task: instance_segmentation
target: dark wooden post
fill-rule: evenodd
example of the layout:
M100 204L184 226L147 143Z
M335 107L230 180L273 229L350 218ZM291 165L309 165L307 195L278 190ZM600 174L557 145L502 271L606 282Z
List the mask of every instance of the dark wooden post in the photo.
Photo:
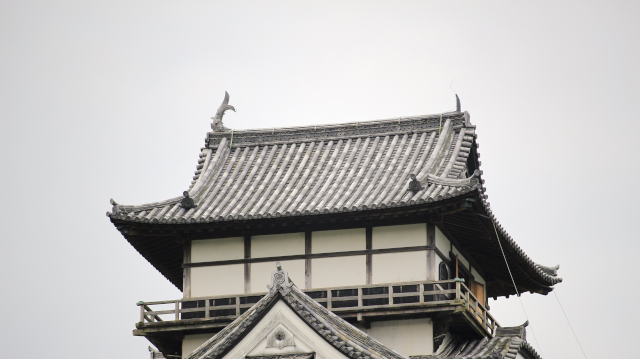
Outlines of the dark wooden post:
M305 289L312 289L312 267L311 258L305 258ZM305 231L305 255L308 256L312 254L312 231Z
M368 253L367 255L366 253L366 284L368 285L372 284L372 254ZM372 249L372 227L366 227L366 250L369 251Z
M251 263L244 263L244 293L251 293ZM244 236L244 259L251 259L251 236Z
M183 298L191 298L190 277L191 267L183 268ZM183 264L187 264L191 263L191 240L185 240L183 247Z
M430 222L427 225L427 245L430 249L427 249L427 281L436 281L436 254L435 250L436 238L436 227L434 223Z

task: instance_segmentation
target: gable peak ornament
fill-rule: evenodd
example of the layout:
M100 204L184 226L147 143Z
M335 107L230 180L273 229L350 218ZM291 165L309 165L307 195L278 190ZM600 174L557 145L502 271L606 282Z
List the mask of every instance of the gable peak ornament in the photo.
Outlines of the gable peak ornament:
M292 333L291 333L281 325L278 325L267 337L266 348L276 348L280 349L291 346L295 347L295 343L294 338Z
M230 97L227 91L225 91L225 95L224 99L222 103L218 109L214 117L212 117L213 121L211 126L214 132L228 132L231 130L223 125L222 119L226 111L229 110L236 112L236 109L232 106L228 104Z
M275 291L282 290L284 294L288 293L290 289L294 284L289 280L287 271L282 269L280 262L276 262L276 266L277 270L272 272L271 279L271 284L267 286L270 291Z

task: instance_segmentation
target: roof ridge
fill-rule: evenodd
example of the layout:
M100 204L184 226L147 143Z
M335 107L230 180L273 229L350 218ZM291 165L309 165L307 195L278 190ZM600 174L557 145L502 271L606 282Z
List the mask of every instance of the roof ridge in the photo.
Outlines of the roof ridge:
M358 329L319 304L305 294L289 279L287 270L286 272L277 261L276 266L277 270L271 273L271 283L268 287L270 291L254 305L223 329L191 353L187 358L192 359L212 359L221 358L239 343L247 332L251 330L257 323L280 298L315 332L336 349L348 357L363 359L406 359L408 358L394 351L365 333Z

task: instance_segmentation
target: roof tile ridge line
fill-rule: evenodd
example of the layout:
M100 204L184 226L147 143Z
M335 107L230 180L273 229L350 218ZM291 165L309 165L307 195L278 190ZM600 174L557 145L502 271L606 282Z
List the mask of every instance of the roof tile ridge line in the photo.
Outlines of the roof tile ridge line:
M194 177L196 177L189 187L188 191L189 191L190 195L193 188L199 183L201 179L203 174L205 173L208 168L208 166L212 156L213 150L208 148L204 148L200 151L206 153L204 163L203 163L201 168L196 170L195 173Z
M330 193L324 196L326 202L321 206L323 211L330 211L335 210L340 211L339 207L335 206L337 202L342 200L344 192L348 188L359 165L368 147L368 143L370 142L370 137L368 137L364 140L365 144L364 145L361 137L357 139L353 149L346 162L343 166L340 174L330 189Z
M170 205L166 205L162 207L162 208L158 213L154 214L154 216L149 219L152 221L158 221L162 219L166 213L171 207Z
M438 136L438 140L435 147L424 168L424 173L430 173L433 166L435 162L443 148L445 140L448 135L450 131L451 126L451 122L448 120L446 120L443 128ZM424 186L424 179L418 178L418 179Z
M397 153L398 142L400 141L400 137L396 134L386 150L386 153L378 169L375 173L374 177L369 184L367 188L363 194L364 199L362 203L362 208L375 208L372 204L380 190L380 186L381 178L384 178L385 173L389 167L389 163L393 159L394 153L398 154Z
M215 358L219 353L216 354L211 357L209 356L214 350L218 348L219 344L225 344L225 342L219 340L233 333L238 329L244 331L249 327L259 314L255 315L254 313L264 310L269 302L275 298L272 292L268 292L267 294L245 312L224 328L202 344L186 357L190 359L201 358ZM242 323L248 323L243 328Z
M409 162L409 163L404 166L405 169L402 174L400 178L396 181L394 186L391 190L388 196L389 197L387 201L391 202L400 201L408 191L408 187L407 178L412 174L416 174L412 171L415 167L416 161L418 161L418 158L426 140L426 133L423 133L420 137L417 146L413 145L413 153ZM409 199L411 199L412 195Z
M482 348L484 344L489 342L486 337L484 337L479 340L474 340L469 346L469 341L467 341L466 347L462 349L459 354L466 356L470 356L473 355Z
M462 166L466 169L466 163L470 153L471 148L473 145L473 136L476 129L472 128L465 127L460 130L463 131L464 129L464 134L462 138L461 146L457 156L454 161L452 168L457 165ZM463 170L457 170L449 172L449 176L454 175L454 179L458 177ZM465 140L466 137L471 137L471 140Z
M325 147L325 141L320 141L319 148L316 150L318 154L322 153L321 157L319 162L313 162L314 168L309 168L309 173L312 169L313 173L308 181L308 186L303 186L291 205L290 206L290 211L293 213L299 212L301 207L301 206L305 205L303 201L314 187L320 185L316 181L319 175L324 167L326 163L334 143L333 141L328 141Z
M214 218L224 211L224 207L229 200L229 196L227 194L233 195L244 178L244 177L248 171L251 164L257 155L260 147L254 147L252 150L250 147L246 147L239 162L238 163L231 177L228 177L214 201L210 205L213 210L210 215L210 216Z
M224 163L221 165L215 181L212 181L210 188L207 190L206 195L205 203L201 205L202 212L198 215L203 218L207 218L210 214L213 209L211 205L216 199L218 193L226 181L226 180L229 175L229 171L225 170L228 168L233 168L237 162L241 152L241 149L237 149L233 151L229 148L229 152L226 156Z
M450 125L448 130L443 137L443 145L435 158L434 164L429 173L433 174L437 176L440 171L445 163L448 159L449 153L451 150L451 146L456 135L455 130Z
M286 196L286 191L282 191L284 187L286 189L288 183L293 175L297 179L298 172L297 170L301 159L302 159L307 148L306 144L302 143L299 146L296 154L292 161L287 163L288 169L280 181L278 185L274 190L271 195L272 200L269 200L267 205L266 212L275 214L278 209L283 203Z
M446 150L443 151L444 155L437 169L434 173L439 177L447 177L443 176L444 170L449 162L453 154L458 138L458 134L455 130L455 128L452 128L451 135L449 136L449 140L446 146Z
M418 169L418 173L415 173L418 179L420 178L426 169L425 164L429 157L429 154L432 148L435 141L436 133L432 131L429 136L429 139L418 162L414 167ZM428 188L429 186L425 184L422 190L416 193L411 197L409 198L408 202L412 200L415 201L419 201L424 193Z
M370 358L377 359L386 359L379 355L345 337L338 329L334 328L334 325L316 313L314 309L310 308L311 301L307 300L306 295L294 286L292 289L293 294L290 294L290 298L285 297L285 299L296 300L296 303L313 318L318 321L328 330L341 341L351 346L360 352L367 354ZM348 323L344 323L360 333L364 336L380 345L380 346L389 349L402 358L406 358L405 357L397 353L367 334ZM306 319L302 310L295 308L295 310L310 327L326 340L329 341L326 336L321 333L310 323ZM325 311L328 316L333 316L340 321L344 322L344 320L336 316L325 308L321 306L318 306L317 310ZM343 346L337 346L332 342L328 342L340 352L349 356L348 352L342 349ZM291 303L293 308L293 303Z
M392 150L387 149L392 148L397 144L398 135L392 137L388 136L385 136L383 142L378 150L378 154L369 174L365 178L365 185L363 190L358 194L359 198L355 201L353 206L359 208L363 208L365 207L370 194L378 179L382 174L383 171L376 171L376 169L385 168L385 166L392 154Z
M373 337L347 322L336 314L320 305L319 303L305 295L306 296L300 296L298 290L298 299L300 300L309 307L316 308L318 309L312 312L315 317L320 319L331 327L344 332L344 336L347 336L346 340L339 338L346 344L372 357L377 356L382 356L382 353L375 352L367 347L364 347L365 343L355 342L361 339L366 339L372 342L373 346L387 352L384 357L387 358L393 356L404 359L408 359L408 358L382 343ZM353 332L361 337L359 338L354 335L348 332Z
M225 216L234 212L234 210L242 208L236 203L245 198L246 188L250 185L264 158L267 152L267 147L264 147L261 152L259 146L255 146L254 150L256 154L251 157L245 166L245 170L240 178L236 182L230 190L230 193L234 194L230 199L227 205L225 202L229 199L225 199L225 201L218 206L222 209L220 215ZM258 157L257 153L261 153L257 161L258 164L256 166L256 157ZM230 209L228 212L226 208ZM250 172L248 171L250 167Z
M367 164L368 168L363 168L365 172L363 177L359 181L360 186L356 186L355 191L349 198L349 201L343 205L353 211L358 210L359 202L363 201L365 196L361 196L369 185L372 174L374 174L379 162L383 157L383 149L387 147L389 140L389 136L382 137L377 135L374 142L369 149L373 162L370 166L368 161ZM383 138L381 143L380 139Z
M562 277L557 277L551 276L541 270L534 265L537 264L533 261L511 237L502 226L497 219L490 209L489 204L482 196L480 196L482 205L488 213L491 220L494 221L499 232L513 251L515 251L517 255L524 259L527 264L529 264L536 274L537 273L544 280L554 285L563 281Z
M528 350L534 355L536 359L542 359L542 357L540 355L535 349L528 341L524 340L523 341L521 345L522 346L523 346Z
M386 167L391 171L388 171L383 178L383 183L382 190L377 197L379 199L378 204L389 205L388 199L389 195L393 196L392 191L397 184L398 177L406 172L406 162L412 155L417 137L417 135L413 133L407 145L408 135L405 135L402 142L397 150L396 157L390 166Z
M285 158L277 167L277 171L272 178L268 186L261 197L260 201L256 207L258 216L261 216L269 218L272 214L268 212L269 207L272 205L271 200L273 197L276 201L278 196L274 197L275 192L282 182L282 180L286 174L291 172L286 168L291 164L292 158L295 158L300 151L299 150L301 146L297 146L297 144L293 144L289 147Z
M442 177L447 178L459 154L460 150L463 140L465 132L465 128L461 128L459 132L457 141L456 142L455 146L447 164L442 173L440 177Z
M313 208L309 208L309 210L314 209L314 212L319 211L324 203L326 203L327 199L326 197L331 194L331 190L335 183L334 181L338 175L338 171L328 170L329 176L326 181L323 181L324 184L318 192L319 196L315 196L310 204ZM338 168L341 172L345 158L349 154L351 158L350 150L353 145L353 139L348 139L340 151L340 154L338 158L338 162L331 168Z
M348 174L352 173L352 164L356 155L361 159L363 152L361 149L362 139L358 138L352 146L352 150L348 151L348 155L345 161L339 165L339 172L323 196L317 207L322 212L327 211L331 211L333 204L339 199L338 197L344 190L344 186L348 185L349 181Z
M310 205L310 200L311 202L318 191L318 189L322 187L328 171L332 168L334 162L343 144L343 140L338 140L335 144L335 148L333 145L333 141L329 141L329 148L325 151L327 154L326 160L323 155L323 160L322 167L318 169L317 178L315 173L314 178L315 182L310 190L306 193L304 198L300 202L297 209L300 213L305 213Z
M271 150L268 146L264 146L263 151L264 154L258 159L258 163L254 165L255 173L250 174L251 179L248 183L250 184L244 191L240 198L238 203L234 205L237 209L236 215L244 216L248 210L250 205L254 203L256 196L254 195L257 187L261 182L268 167L277 151L277 146L271 146Z
M409 172L418 156L420 147L424 141L424 137L420 136L420 142L418 142L418 148L416 148L416 143L418 140L418 136L415 132L412 136L411 140L406 149L401 161L394 172L390 180L389 179L390 186L384 186L386 187L384 191L381 195L382 199L381 203L393 203L392 201L401 188L408 187L408 183L405 182L406 177L408 177L410 173ZM406 190L401 192L406 193Z
M375 153L374 149L379 141L379 137L375 137L372 144L371 137L367 137L364 144L362 146L361 154L352 167L352 172L349 176L349 181L345 186L344 190L340 193L338 201L334 206L340 210L348 210L349 207L345 204L350 200L356 186L358 185L362 185L362 174L368 169L371 159ZM366 153L366 157L363 155Z
M155 215L157 213L161 210L160 209L159 207L156 207L149 212L149 213L144 216L146 221L150 221Z
M229 155L231 154L231 149L225 146L216 150L216 155L213 161L210 162L206 172L202 178L203 182L197 192L192 195L197 204L196 210L193 215L193 217L200 216L207 208L208 204L211 200L209 196L210 191L214 189L219 182L216 180L229 159Z
M282 213L283 215L287 215L286 210L297 192L296 189L302 185L302 178L306 172L307 173L306 169L309 164L309 162L312 158L313 153L316 159L318 154L313 152L316 148L315 143L311 142L305 149L302 159L299 165L297 165L292 178L288 182L282 192L283 199L279 205L271 210L275 213Z
M432 132L430 135L429 141L426 148L425 148L419 163L417 164L416 168L418 169L417 178L421 178L426 173L428 173L428 167L426 166L429 161L431 157L430 154L433 148L435 154L434 141L435 143L436 133Z
M302 178L299 179L297 184L283 204L282 212L291 211L289 212L294 212L297 205L310 186L305 186L308 182L309 175L315 168L316 174L322 166L316 167L317 160L321 153L326 157L326 153L323 150L325 146L324 141L320 141L317 145L313 141L308 151L313 152L313 156L303 173ZM315 180L315 176L311 181Z
M241 209L240 214L244 216L251 210L251 206L257 201L260 196L255 194L260 192L259 191L260 186L263 182L265 174L270 167L274 157L278 151L278 145L273 145L269 151L269 154L266 160L261 165L260 172L251 185L244 197L243 203L238 205ZM266 150L269 146L265 146Z
M193 214L193 218L204 218L210 212L209 205L215 198L215 194L219 191L220 187L224 182L224 178L226 178L226 174L224 170L229 164L233 164L236 162L240 152L236 150L232 155L232 150L225 146L225 148L217 151L221 152L220 156L213 165L210 175L206 178L207 184L206 189L200 192L200 197L201 199L195 213Z
M402 150L405 146L408 136L404 135L398 144L392 148L390 160L384 167L384 171L379 172L383 172L379 178L379 180L376 180L376 185L371 193L369 197L370 199L368 204L375 208L383 202L378 197L381 192L382 194L392 174L391 173L395 168L395 166L400 158L402 157Z
M407 122L430 119L439 119L440 117L449 119L452 118L463 120L464 118L464 113L452 112L442 112L444 113L427 114L423 115L401 116L384 119L350 122L303 126L289 127L264 128L250 129L244 129L234 130L234 136L251 133L268 133L282 131L294 131L318 129L348 127L358 127L390 123ZM226 134L209 131L206 135L213 134Z
M265 196L268 195L268 190L275 184L271 180L280 164L287 151L290 148L286 145L281 145L278 154L276 158L275 163L266 164L268 168L267 176L265 177L263 181L258 188L256 197L259 199L253 204L251 209L247 215L256 216L259 212L260 208L265 199Z
M220 160L226 148L226 137L221 141L221 145L222 151L220 148L215 151L215 155L212 160L211 158L205 167L205 172L201 174L196 183L189 192L191 197L195 198L199 194L198 192L204 185ZM210 149L211 153L213 153L213 149Z

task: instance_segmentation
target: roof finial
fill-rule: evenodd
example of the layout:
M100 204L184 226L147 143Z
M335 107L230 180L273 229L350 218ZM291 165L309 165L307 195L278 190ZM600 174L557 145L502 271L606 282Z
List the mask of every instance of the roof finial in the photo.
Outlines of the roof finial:
M287 271L282 269L280 262L276 262L276 266L277 270L272 272L271 279L271 284L267 286L270 291L275 290L282 290L284 294L288 293L289 289L294 284L289 280Z
M461 112L461 103L459 98L457 94L455 94L456 98L456 112Z
M414 194L423 189L422 185L421 185L420 181L418 181L415 174L411 174L410 176L411 180L409 184L408 192L409 191L410 191L414 193Z
M227 132L230 130L223 125L222 120L224 113L228 110L236 111L234 107L230 105L228 105L229 101L229 95L227 91L225 91L225 96L223 101L216 113L215 117L211 118L213 119L212 128L214 132Z

